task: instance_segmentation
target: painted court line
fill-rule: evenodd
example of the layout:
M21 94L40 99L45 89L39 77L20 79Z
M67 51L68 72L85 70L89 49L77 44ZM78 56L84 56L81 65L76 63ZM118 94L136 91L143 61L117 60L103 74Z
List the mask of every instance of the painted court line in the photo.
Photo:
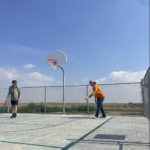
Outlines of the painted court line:
M0 142L5 143L18 144L26 145L35 146L47 147L54 148L62 149L63 147L50 146L46 145L33 144L27 143L14 142L4 141L0 141Z
M40 128L36 128L25 130L9 131L5 131L1 132L0 133L6 133L19 132L23 132L28 131L37 130L49 128L58 126L69 123L80 119L75 119L70 121L60 123L60 124L53 125Z
M67 150L72 147L76 144L78 143L90 134L99 128L103 125L114 117L115 116L112 117L97 127L88 133L86 134L76 141L72 143L71 143L62 149L63 150Z

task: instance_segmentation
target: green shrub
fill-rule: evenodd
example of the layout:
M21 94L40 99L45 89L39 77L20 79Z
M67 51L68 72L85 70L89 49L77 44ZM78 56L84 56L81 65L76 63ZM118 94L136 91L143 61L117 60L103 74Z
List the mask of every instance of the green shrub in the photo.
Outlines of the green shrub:
M40 108L41 107L33 103L31 103L26 106L28 110L26 111L30 113L33 112L34 109L34 112L41 112ZM31 110L32 110L32 111L31 112Z
M87 106L82 106L82 105L78 107L78 111L87 111Z
M76 107L65 107L65 111L67 112L78 111L78 108Z
M89 106L89 111L96 111L96 108L93 106Z
M78 111L78 107L71 107L71 111Z
M56 107L51 107L54 113L55 112L62 112L63 111L63 107L59 107L55 106Z
M29 109L34 109L38 106L37 105L33 103L29 103L26 107Z
M51 112L51 108L50 107L46 107L46 112Z
M37 113L37 110L33 109L31 109L27 111L29 112L27 113Z
M25 106L26 107L18 107L18 108L17 112L20 113L28 113L29 109Z
M78 107L78 111L87 111L87 106L82 106L82 105ZM89 106L89 111L96 111L96 108L93 106Z
M6 107L1 106L0 109L0 113L7 113L7 107L5 106Z
M65 107L65 111L68 112L70 112L71 111L69 107Z
M26 106L22 107L18 107L18 111L16 112L21 113L44 113L44 111L45 105L42 103L39 104L39 105L32 103L30 103ZM81 111L83 112L87 112L87 106L82 106L82 105L78 107L72 106L74 107L65 107L65 111L68 112L80 113ZM63 112L63 107L56 107L58 106L52 107L48 107L47 105L46 110L47 114L49 111L49 113L58 112ZM7 107L0 107L0 113L7 113ZM96 108L93 106L89 106L89 111L96 111ZM10 113L11 111L11 106L10 108Z
M46 107L46 112L62 112L64 110L62 109L64 108L60 107L54 106L56 107Z
M40 112L44 112L44 108L45 108L44 104L40 103L39 108L40 108Z
M0 113L7 113L8 107L6 105L5 107L1 106L0 109ZM12 112L11 107L10 105L9 112L10 114Z

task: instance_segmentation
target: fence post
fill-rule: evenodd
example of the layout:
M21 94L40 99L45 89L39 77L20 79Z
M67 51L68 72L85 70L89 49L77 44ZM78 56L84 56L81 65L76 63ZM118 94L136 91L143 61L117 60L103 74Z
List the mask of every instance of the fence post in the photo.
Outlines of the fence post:
M143 107L143 114L145 118L145 113L144 104L145 106L144 101L145 103L144 95L143 84L143 80L141 78L141 89L142 95Z
M8 104L7 113L9 113L10 102L11 96L11 94L8 99Z
M149 110L148 116L149 122L150 120L150 66L147 73L148 77L148 90L149 94L148 97L149 95L148 101L149 99L148 104L148 112Z
M87 113L89 116L89 103L87 99ZM86 86L86 93L88 97L88 86Z
M45 89L45 103L44 112L46 115L46 86Z

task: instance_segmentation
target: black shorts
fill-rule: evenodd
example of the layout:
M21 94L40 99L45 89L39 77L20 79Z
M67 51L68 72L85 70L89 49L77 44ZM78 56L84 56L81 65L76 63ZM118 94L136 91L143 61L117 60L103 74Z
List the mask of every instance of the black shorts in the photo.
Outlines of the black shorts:
M18 105L18 100L11 100L11 105Z

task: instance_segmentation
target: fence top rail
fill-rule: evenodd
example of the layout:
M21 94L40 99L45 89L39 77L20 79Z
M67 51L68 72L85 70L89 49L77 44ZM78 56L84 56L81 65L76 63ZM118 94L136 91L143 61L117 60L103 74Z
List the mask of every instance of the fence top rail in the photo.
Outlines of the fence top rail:
M110 85L117 85L130 84L141 84L141 82L132 82L128 83L118 83L104 84L96 84L99 85L107 85L105 86ZM22 88L38 88L51 87L62 87L64 86L35 86L33 87L19 87ZM65 87L71 87L84 86L91 86L89 85L66 85ZM7 88L2 88L4 89L9 89ZM3 87L0 87L1 88Z

